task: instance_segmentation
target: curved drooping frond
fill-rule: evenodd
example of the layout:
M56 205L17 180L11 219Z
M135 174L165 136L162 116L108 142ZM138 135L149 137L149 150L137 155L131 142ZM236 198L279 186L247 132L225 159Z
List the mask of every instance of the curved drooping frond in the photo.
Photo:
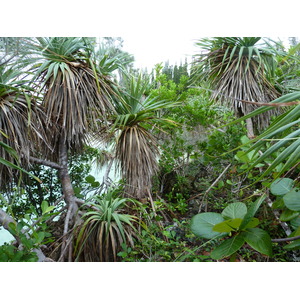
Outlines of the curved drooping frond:
M253 102L268 103L277 98L279 95L275 89L266 79L262 72L258 71L259 66L256 61L249 61L247 57L243 57L239 62L237 57L232 62L225 72L223 73L215 87L212 97L214 99L219 99L224 104L229 107L232 107L238 116L240 117L249 113L256 109L257 105L246 104L238 100L245 100ZM255 124L259 131L265 128L270 122L271 115L274 115L274 111L269 111L261 115L253 118ZM248 63L249 67L247 68Z
M151 133L141 126L138 125L126 126L121 132L116 143L116 156L124 178L126 179L126 184L125 193L139 199L148 196L147 192L151 190L152 185L151 180L158 170L157 158L159 153L157 142L155 138Z
M205 53L201 54L195 64L193 75L195 80L206 79L211 83L213 89L212 98L217 99L226 105L234 109L235 113L240 117L252 111L257 107L238 100L245 100L253 102L263 102L267 103L275 99L280 95L267 78L271 78L270 74L274 71L274 61L272 58L272 53L271 49L259 48L255 45L262 38L244 38L219 38L203 39L197 44L205 50ZM253 120L258 130L265 128L269 123L271 115L276 111L272 111L265 114L259 115Z
M35 79L35 83L41 85L44 96L42 105L44 106L46 115L46 126L50 126L54 124L58 126L59 134L53 134L53 145L56 145L58 139L62 136L68 147L74 151L80 151L87 138L89 132L99 130L101 125L105 120L107 115L113 111L113 107L111 104L110 97L114 92L113 83L108 76L100 75L96 70L95 64L89 58L88 54L91 48L88 42L83 38L38 38L37 43L32 45L35 55L34 60L38 59L38 64L33 66L37 71Z
M24 82L15 79L21 74L13 70L5 68L5 66L0 66L0 73L0 141L15 150L16 155L13 155L3 147L0 148L0 157L12 164L16 164L20 163L24 169L29 168L29 157L41 147L47 144L46 136L43 129L44 129L43 119L44 115L43 111L36 100L28 90L22 89ZM14 178L18 178L20 174L18 169L12 169L8 164L0 164L0 189L5 190L11 187Z

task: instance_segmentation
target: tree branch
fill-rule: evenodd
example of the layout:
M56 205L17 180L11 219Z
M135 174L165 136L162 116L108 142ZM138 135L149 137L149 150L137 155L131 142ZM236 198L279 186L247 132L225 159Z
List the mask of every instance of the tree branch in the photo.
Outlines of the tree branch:
M285 242L292 241L300 239L300 235L297 236L288 238L285 238L273 239L270 241L275 242Z
M33 157L30 156L29 159L32 163L34 163L50 167L56 169L60 170L61 168L62 170L62 166L54 162L49 161L41 159L40 159Z

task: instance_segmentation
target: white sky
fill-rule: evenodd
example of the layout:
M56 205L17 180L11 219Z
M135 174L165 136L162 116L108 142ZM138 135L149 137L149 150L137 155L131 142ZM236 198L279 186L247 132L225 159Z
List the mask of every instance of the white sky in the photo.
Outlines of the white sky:
M168 36L146 36L138 35L136 36L126 36L122 37L124 41L123 46L123 50L128 52L134 55L135 61L134 65L136 68L145 69L146 67L149 72L157 63L164 63L168 60L170 65L184 63L186 57L189 63L191 56L196 53L197 47L194 46L195 40L189 37L181 36L176 37Z

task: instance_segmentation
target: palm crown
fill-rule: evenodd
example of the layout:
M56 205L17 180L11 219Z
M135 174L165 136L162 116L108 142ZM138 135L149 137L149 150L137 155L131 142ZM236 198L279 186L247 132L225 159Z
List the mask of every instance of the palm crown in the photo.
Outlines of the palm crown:
M256 106L238 100L246 100L252 102L269 102L277 98L280 95L271 83L274 64L271 48L259 48L255 45L262 39L258 37L246 37L242 38L232 37L226 37L224 38L208 38L200 40L197 44L206 52L197 56L194 71L194 79L200 79L207 78L214 90L212 94L212 99L218 99L228 106L232 107L238 116L242 116L247 114L254 110ZM256 128L260 130L266 127L269 123L271 115L275 112L268 111L262 115L256 116L253 120Z

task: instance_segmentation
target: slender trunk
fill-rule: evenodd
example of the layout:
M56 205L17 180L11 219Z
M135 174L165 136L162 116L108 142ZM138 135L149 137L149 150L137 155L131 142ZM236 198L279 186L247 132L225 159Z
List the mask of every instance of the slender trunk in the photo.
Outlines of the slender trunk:
M70 176L68 166L68 150L63 137L61 135L59 145L59 165L62 167L58 170L59 178L61 183L64 199L68 207L68 210L64 222L63 237L61 249L61 253L59 261L64 261L67 253L72 253L73 243L73 237L70 233L68 229L76 224L76 214L78 210L78 206L75 195ZM71 261L71 255L69 254L69 261Z
M76 204L73 187L69 173L68 166L68 156L67 147L65 143L63 138L60 139L59 150L59 164L61 168L60 167L59 172L58 172L62 187L62 190L65 201L69 207L73 205L73 208L71 212L70 217L72 219L76 212L78 208L78 205Z

